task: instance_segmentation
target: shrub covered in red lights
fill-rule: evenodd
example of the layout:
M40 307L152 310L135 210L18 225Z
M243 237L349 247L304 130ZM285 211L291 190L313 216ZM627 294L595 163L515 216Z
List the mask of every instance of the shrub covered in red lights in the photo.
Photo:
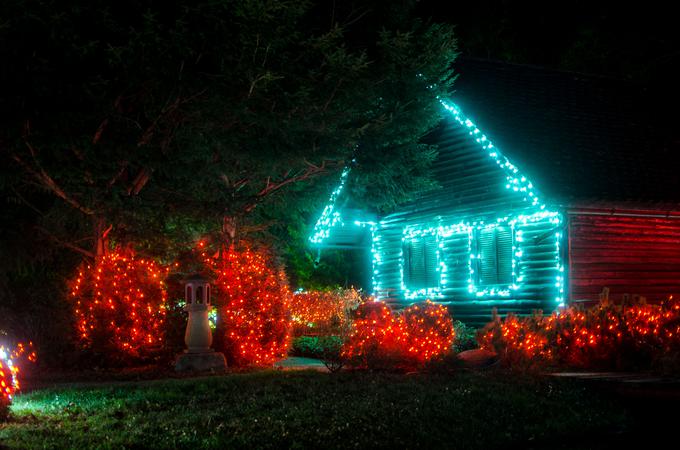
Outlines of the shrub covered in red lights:
M36 355L31 341L27 346L22 343L17 344L13 351L0 345L0 420L6 419L13 396L19 389L19 367L17 362L22 359L31 362L36 362Z
M645 304L621 305L605 302L589 309L570 307L546 317L539 313L521 319L510 315L503 320L497 319L485 327L480 334L480 344L483 348L497 352L508 365L526 365L541 363L550 363L578 368L645 369L656 365L669 356L680 357L680 301L670 298L658 305Z
M341 334L342 330L350 324L352 312L357 309L362 300L359 292L354 289L334 289L336 290L296 292L292 297L291 304L291 318L293 325L293 336L325 334L326 335Z
M7 416L8 412L8 408L11 402L12 396L18 387L18 383L16 380L16 366L12 366L12 361L4 355L5 350L0 347L0 386L1 390L0 397L0 420L4 420Z
M287 286L287 280L282 270L276 268L273 260L267 252L246 246L237 249L233 246L221 255L216 261L211 263L217 275L215 285L220 304L218 309L224 332L224 348L228 355L228 363L243 366L251 365L260 366L271 365L277 360L286 356L290 343L291 320L289 311L291 294Z
M389 368L396 367L409 368L418 367L435 358L441 357L450 352L455 335L452 320L446 307L427 301L425 303L413 305L398 313L382 302L371 302L363 304L358 309L348 341L343 348L343 356L351 365L372 368Z
M498 354L505 365L515 368L528 369L540 367L552 362L554 356L552 346L548 341L543 324L543 318L539 312L530 317L519 317L509 313L503 320L495 314L493 320L483 329L478 337L478 341L482 349L490 350Z
M163 340L162 332L167 298L164 280L168 272L152 260L141 258L132 253L124 254L115 252L98 258L94 263L81 266L71 285L70 297L73 304L79 341L83 347L101 355L105 355L112 359L144 356L146 351L162 344Z

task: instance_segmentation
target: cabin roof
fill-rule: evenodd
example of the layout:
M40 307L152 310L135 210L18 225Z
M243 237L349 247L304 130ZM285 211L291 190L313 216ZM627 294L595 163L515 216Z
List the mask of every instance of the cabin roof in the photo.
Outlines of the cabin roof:
M516 175L534 186L541 195L541 202L569 207L600 208L630 210L680 211L680 167L674 162L680 154L680 134L666 123L672 123L664 114L671 110L671 105L655 104L644 86L620 80L530 66L464 58L456 62L457 77L449 111L461 111L462 125L457 125L450 114L425 140L440 145L440 155L434 163L433 172L443 189L452 193L445 197L450 204L447 210L454 211L456 193L461 190L455 174L449 173L450 158L445 148L455 136L451 127L462 127L466 134L476 128L496 149L490 150L480 143L480 151L499 155L501 167L504 161L517 170ZM343 180L316 224L310 241L315 245L350 247L368 245L366 221L344 220L339 209L346 209L348 200L342 192ZM426 214L429 206L441 206L441 192L424 192L414 204ZM396 215L407 213L413 209L407 205Z
M648 90L637 84L614 79L528 66L473 59L460 59L456 64L457 77L452 98L508 158L525 173L550 200L567 205L583 205L602 206L620 204L645 206L680 203L680 168L673 162L680 154L680 139L669 132L658 120L667 109L651 102Z

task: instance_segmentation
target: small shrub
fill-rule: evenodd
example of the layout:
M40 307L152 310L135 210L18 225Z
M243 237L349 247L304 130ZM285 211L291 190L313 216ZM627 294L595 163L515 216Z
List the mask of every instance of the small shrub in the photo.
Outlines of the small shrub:
M503 320L494 312L493 320L480 331L478 337L480 348L494 352L498 354L502 363L507 367L524 371L541 369L553 361L553 352L549 342L541 328L541 317L538 313L533 316L521 318L509 313Z
M649 305L643 302L631 305L616 305L606 301L593 308L570 307L545 317L539 312L528 317L520 318L510 314L503 320L497 317L480 332L479 338L481 347L498 353L505 365L520 368L543 366L552 363L565 367L612 370L644 370L655 369L667 372L677 370L680 366L676 359L680 356L680 303L671 297L659 305Z
M307 357L321 359L326 355L333 352L342 346L342 339L338 336L303 336L292 339L291 352L294 356Z
M350 335L342 351L343 356L352 366L373 369L410 369L422 367L426 362L444 355L450 352L455 335L451 318L446 307L427 301L419 305L413 305L398 313L394 313L391 308L382 302L372 302L361 305L357 312Z
M11 401L11 397L14 391L14 375L7 363L7 360L0 355L0 385L1 389L0 396L0 422L5 420L9 413L9 408Z
M453 346L455 353L459 353L464 351L478 348L477 335L478 330L474 327L469 326L457 319L453 324L455 335L455 340Z
M140 258L131 253L126 255L115 252L97 259L94 264L81 266L71 283L70 297L76 321L78 339L82 349L102 359L103 363L110 362L114 364L144 357L147 352L160 346L163 341L163 323L165 318L166 292L164 281L167 271L151 260Z
M362 300L359 292L354 289L338 289L323 291L307 291L294 294L291 301L291 318L293 325L293 335L298 336L309 334L317 334L330 335L337 334L351 322L351 315L358 307Z
M19 378L19 368L17 364L19 360L35 363L36 359L36 354L33 348L32 342L29 342L27 346L22 343L18 343L13 350L8 349L0 345L0 421L6 420L9 413L9 408L13 395L20 389Z
M337 336L319 336L319 345L321 348L321 353L320 358L324 365L328 368L330 372L334 373L340 370L344 366L345 361L342 355L342 350L344 342L342 338Z
M241 248L230 247L216 262L210 261L217 273L215 285L220 302L219 313L225 330L221 337L230 363L239 366L267 366L286 356L290 343L291 324L289 311L290 295L285 275L282 270L276 268L270 255L265 250L257 250L245 245Z

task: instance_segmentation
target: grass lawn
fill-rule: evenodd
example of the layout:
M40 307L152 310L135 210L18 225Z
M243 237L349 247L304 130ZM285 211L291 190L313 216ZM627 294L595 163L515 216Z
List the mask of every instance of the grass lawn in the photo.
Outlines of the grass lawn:
M615 402L587 389L583 385L565 380L524 380L499 374L407 375L359 373L326 374L313 372L264 371L201 378L119 383L36 390L16 397L9 422L0 426L0 447L19 448L314 448L352 448L371 447L394 448L491 448L528 445L549 448L564 445L562 437L577 435L595 435L620 426L628 420L623 411Z

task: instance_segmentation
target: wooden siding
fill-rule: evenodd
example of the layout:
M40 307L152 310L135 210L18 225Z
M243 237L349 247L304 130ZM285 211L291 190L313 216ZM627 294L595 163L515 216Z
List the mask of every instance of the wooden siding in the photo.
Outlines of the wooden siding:
M655 217L636 217L574 214L569 216L570 276L569 290L571 301L584 301L588 304L597 302L604 286L610 288L610 299L621 301L624 294L645 296L650 302L658 301L669 295L680 293L680 219Z
M537 212L537 208L529 205L523 198L523 194L506 189L506 174L469 134L468 130L452 121L447 121L434 138L439 146L439 156L433 168L442 188L421 196L418 201L403 207L381 220L376 230L373 250L376 255L374 270L374 288L379 297L399 308L427 298L449 305L455 318L477 326L488 322L494 307L502 314L510 312L528 314L537 309L552 311L557 305L556 298L559 294L556 286L558 250L555 241L556 225L547 218L523 225L517 224L514 231L522 230L523 242L516 244L523 254L515 270L517 277L523 277L518 289L510 291L510 296L488 295L481 297L469 290L470 266L469 233L464 231L440 235L440 259L446 267L445 281L437 295L421 295L415 298L407 298L402 282L403 270L403 239L405 230L416 227L435 227L477 222L491 223L508 216L529 215Z

